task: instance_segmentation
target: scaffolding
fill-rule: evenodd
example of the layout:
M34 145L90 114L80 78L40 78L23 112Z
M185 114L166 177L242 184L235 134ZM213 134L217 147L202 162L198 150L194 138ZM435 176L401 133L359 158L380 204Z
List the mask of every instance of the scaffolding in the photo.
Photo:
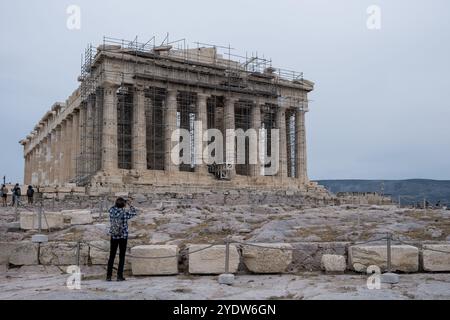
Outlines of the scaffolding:
M170 41L168 34L159 44L154 36L146 42L139 42L137 37L131 41L106 37L98 48L88 45L82 58L79 90L81 102L80 109L80 125L79 150L75 151L76 174L72 181L82 185L88 184L92 176L101 169L102 155L103 98L102 82L110 76L123 80L117 92L118 158L118 168L123 169L132 169L133 136L134 112L134 91L126 79L143 79L150 83L161 83L157 86L149 85L144 88L144 99L146 126L146 162L143 166L150 170L165 170L164 160L167 149L165 133L166 100L170 83L176 83L178 88L177 103L176 127L188 130L190 135L190 163L181 163L178 170L192 172L195 168L194 122L198 116L196 93L204 89L206 83L209 96L207 100L207 129L216 128L225 133L224 120L224 99L229 93L236 92L250 95L256 99L260 97L279 98L281 86L289 82L303 83L303 73L273 67L271 60L254 53L242 55L235 54L235 49L230 46L220 46L197 42L190 46L185 39ZM298 171L295 159L298 155L295 133L295 112L291 110L286 113L288 176L295 177ZM251 108L255 106L253 101L243 99L235 104L235 128L246 130L251 127ZM266 149L270 157L270 129L276 128L276 104L266 104L262 111L262 127L267 129ZM121 60L120 67L113 70L97 62L101 56L108 53ZM250 175L248 148L248 138L246 138L246 148L245 163L236 165L236 173L240 175ZM142 62L144 58L147 70L159 70L165 59L183 65L175 70L167 66L164 72L154 72L142 71ZM215 175L219 164L208 165L208 171ZM255 84L253 89L249 88L249 81ZM196 72L196 81L192 81L192 75ZM297 105L300 101L291 101Z

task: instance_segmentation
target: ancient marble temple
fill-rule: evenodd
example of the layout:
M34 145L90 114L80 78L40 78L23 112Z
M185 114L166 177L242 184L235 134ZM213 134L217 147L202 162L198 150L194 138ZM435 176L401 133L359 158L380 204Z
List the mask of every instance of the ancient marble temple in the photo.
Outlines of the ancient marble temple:
M314 185L308 180L307 169L305 115L308 110L308 94L315 87L312 82L304 79L302 73L273 68L271 61L254 56L241 57L215 46L199 45L193 49L174 44L155 45L107 39L95 49L91 46L87 48L79 79L80 85L66 101L55 103L37 124L29 135L20 142L24 147L25 169L25 183L40 186L63 186L70 183L99 189L118 190L125 188L138 188L171 186L209 188L224 187L303 190ZM269 165L257 157L257 163L250 163L249 151L244 152L243 161L234 164L228 161L209 163L203 162L175 163L170 154L177 142L172 136L175 129L186 129L193 141L203 136L207 130L215 129L224 132L224 145L230 138L225 136L225 132L230 129L246 131L250 129L265 133L264 145L269 156L273 142L270 136L273 129L278 129L278 171L265 170ZM193 155L214 142L212 138L200 139L201 147L183 151ZM247 134L244 138L246 150L253 150L255 142L261 149L261 142L252 141ZM200 130L193 124L202 123Z

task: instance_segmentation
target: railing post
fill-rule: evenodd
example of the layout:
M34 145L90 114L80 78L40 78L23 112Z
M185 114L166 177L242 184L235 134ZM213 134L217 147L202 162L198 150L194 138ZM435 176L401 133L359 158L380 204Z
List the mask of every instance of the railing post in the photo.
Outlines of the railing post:
M39 207L38 210L38 230L40 234L42 231L42 213L43 209L42 206L42 202L41 202Z
M40 255L41 243L38 243L37 254L37 264L40 265L41 265L40 259Z
M18 209L18 198L17 196L14 203L15 211L15 220L17 221L19 220Z
M230 244L231 240L228 236L225 240L225 273L220 275L219 276L218 280L219 284L230 285L232 285L234 281L234 274L230 274L229 266L230 254Z
M78 268L80 265L80 250L81 244L79 240L77 243L77 253L76 251L77 264Z
M230 244L230 240L227 236L226 241L226 246L225 263L225 273L228 274L229 272L229 255L230 247L229 249Z
M387 234L387 272L391 273L391 241L392 235L389 231Z

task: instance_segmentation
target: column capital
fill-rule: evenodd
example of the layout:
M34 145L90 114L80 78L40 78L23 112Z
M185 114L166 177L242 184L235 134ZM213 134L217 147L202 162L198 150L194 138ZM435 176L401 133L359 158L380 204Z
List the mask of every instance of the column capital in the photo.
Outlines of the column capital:
M103 83L102 81L101 87L106 88L116 88L120 87L120 84L118 84L114 82L108 81L104 81Z
M266 98L258 97L255 100L255 105L258 106L265 106L263 105L267 104L267 100Z
M287 107L279 106L276 111L279 115L283 116L287 110Z
M117 91L120 86L117 84L109 82L103 82L102 86L104 90L104 94L107 95L111 95L116 94Z
M176 89L171 88L167 89L167 98L166 96L167 100L169 100L176 101L177 97L178 91L177 89Z
M135 84L133 87L133 92L138 93L144 93L145 90L145 86L142 84Z
M237 96L231 95L227 95L223 97L225 98L225 103L236 103L239 99L239 97Z
M196 93L198 98L206 99L210 97L211 95L207 93L199 92Z

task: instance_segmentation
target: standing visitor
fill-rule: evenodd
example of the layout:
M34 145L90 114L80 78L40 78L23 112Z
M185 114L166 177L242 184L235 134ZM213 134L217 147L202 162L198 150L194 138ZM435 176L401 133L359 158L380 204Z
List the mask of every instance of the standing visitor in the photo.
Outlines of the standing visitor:
M20 199L21 195L21 191L20 187L18 183L16 183L16 184L12 190L12 206L17 205L15 204L20 205L21 203Z
M7 207L7 195L9 191L5 184L3 184L0 191L1 196L2 200L2 205L5 207Z
M35 192L32 186L30 185L29 184L27 191L28 204L33 204L33 202L34 192Z
M117 281L124 281L123 272L125 261L125 255L127 246L128 232L128 220L136 216L136 209L132 206L131 202L119 197L116 201L114 207L110 208L109 212L110 220L110 233L111 237L110 244L110 254L107 271L107 281L111 281L114 262L118 247L119 249L119 262L117 274ZM128 206L128 210L126 210L125 206Z

